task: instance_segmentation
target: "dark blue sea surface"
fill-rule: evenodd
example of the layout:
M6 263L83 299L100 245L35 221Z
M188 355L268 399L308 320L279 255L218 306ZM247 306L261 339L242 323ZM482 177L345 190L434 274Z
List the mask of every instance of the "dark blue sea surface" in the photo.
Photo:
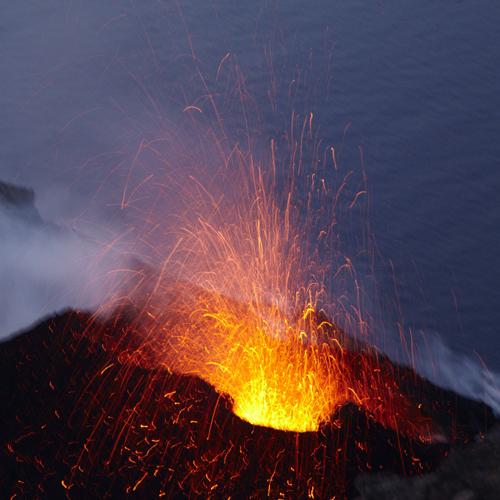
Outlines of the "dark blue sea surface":
M349 190L366 192L345 221L346 253L352 260L364 236L370 239L370 251L376 256L374 269L358 257L360 279L371 283L379 305L392 310L383 338L377 340L382 350L391 345L397 356L409 358L412 342L423 360L421 370L452 385L467 385L467 372L473 379L484 362L491 371L500 374L500 267L498 263L500 232L500 3L485 1L297 1L113 1L2 3L0 12L0 180L34 188L40 216L61 228L72 227L87 234L91 227L103 235L119 234L129 222L119 209L129 170L120 167L132 159L145 134L161 136L163 130L182 136L181 111L187 106L199 107L208 121L216 119L210 93L236 141L252 138L256 147L266 150L273 138L278 145L294 119L301 123L312 114L322 153L334 147L338 169L329 161L323 174L333 185L350 172ZM29 326L36 318L65 307L91 307L92 298L76 302L78 274L67 274L64 262L74 251L73 236L17 227L5 213L0 220L1 279L10 285L0 293L0 328L2 337ZM248 117L238 102L244 98L235 82L244 80ZM471 383L469 392L480 391L482 386ZM355 217L363 218L363 229L355 222ZM186 144L197 142L197 138L185 137Z

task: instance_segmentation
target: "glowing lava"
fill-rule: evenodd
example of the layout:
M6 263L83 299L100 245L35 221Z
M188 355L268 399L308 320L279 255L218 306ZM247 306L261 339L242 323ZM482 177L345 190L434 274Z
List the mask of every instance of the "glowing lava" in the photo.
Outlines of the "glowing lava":
M136 275L141 277L133 294L147 298L143 303L126 306L116 313L115 321L124 316L131 327L133 342L125 334L118 349L123 360L133 360L140 365L153 368L161 366L170 371L202 377L220 392L232 397L234 414L253 424L297 432L317 431L321 423L329 421L340 406L350 402L362 407L384 425L415 438L425 440L442 439L441 430L413 404L398 385L395 366L368 346L355 350L344 348L350 343L346 334L326 320L325 316L309 308L294 321L289 320L278 308L267 304L244 303L167 276L159 276L144 266ZM154 293L146 292L154 287Z
M353 341L368 325L355 272L350 260L341 255L336 213L340 190L333 195L315 171L301 180L306 184L297 191L298 177L284 165L278 166L275 144L271 141L271 158L267 170L235 146L226 157L222 148L217 151L221 166L214 175L203 172L179 180L176 224L167 227L151 211L139 239L148 242L154 253L148 264L136 261L124 272L121 290L103 307L102 316L111 314L116 326L124 318L127 334L118 341L120 357L130 359L148 368L162 367L175 373L199 376L233 400L233 410L240 417L254 424L298 432L315 431L348 401L363 407L379 422L414 437L429 439L440 433L425 416L420 413L398 387L393 366L364 343ZM349 302L347 287L356 291L356 302ZM297 192L308 192L306 199L297 198ZM150 145L142 144L137 158ZM311 127L312 115L303 125ZM339 291L338 298L331 297L335 290ZM289 146L296 152L297 143Z

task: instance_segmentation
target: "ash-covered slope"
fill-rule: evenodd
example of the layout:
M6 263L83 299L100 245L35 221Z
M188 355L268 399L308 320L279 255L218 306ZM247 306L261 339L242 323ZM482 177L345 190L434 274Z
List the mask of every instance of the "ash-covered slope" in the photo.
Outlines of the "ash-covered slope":
M86 314L70 312L44 322L31 331L0 346L0 396L2 401L0 428L0 489L3 497L20 499L187 498L352 498L356 496L353 479L362 472L382 471L406 475L423 474L434 470L453 447L460 447L496 421L490 411L482 405L430 386L408 369L400 369L402 384L413 384L426 412L436 419L454 441L447 444L417 442L380 425L366 412L351 404L345 405L316 433L295 433L254 426L236 417L231 411L231 401L198 378L171 374L166 367L148 370L120 358L119 352L106 350L104 336L125 335L125 328L113 328L94 323Z
M355 479L355 486L362 495L356 500L378 500L382 498L398 500L498 500L500 496L500 429L498 425L487 434L477 434L475 442L470 443L465 449L456 450L445 458L437 471L423 476L413 477L404 477L394 474L380 473L372 475L362 474Z

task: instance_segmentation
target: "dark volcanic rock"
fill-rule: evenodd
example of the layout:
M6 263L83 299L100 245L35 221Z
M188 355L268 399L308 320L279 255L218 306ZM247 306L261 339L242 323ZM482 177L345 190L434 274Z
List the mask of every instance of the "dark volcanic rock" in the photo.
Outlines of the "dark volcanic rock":
M498 426L485 435L479 434L475 442L463 449L457 450L444 459L442 464L437 471L424 476L407 478L392 474L360 475L355 481L355 486L361 494L359 500L377 500L383 498L389 500L500 500L500 427Z
M18 216L28 220L34 223L38 223L42 221L42 219L38 211L35 207L35 192L31 189L27 188L5 183L0 180L0 208L12 215Z
M469 422L483 427L493 417L485 407L439 391L408 370L401 371L405 383L419 386L415 392L424 398L427 406L454 441L447 444L417 442L382 426L368 413L351 404L343 406L317 433L295 433L254 426L236 417L231 410L231 400L198 378L172 374L166 368L146 369L129 362L117 352L106 348L105 337L130 334L123 328L99 325L83 314L73 312L47 320L31 331L0 346L0 489L2 498L41 499L258 498L353 498L356 494L352 480L362 472L384 471L404 475L419 475L434 471L451 448L466 443L474 433ZM472 411L473 419L465 414Z

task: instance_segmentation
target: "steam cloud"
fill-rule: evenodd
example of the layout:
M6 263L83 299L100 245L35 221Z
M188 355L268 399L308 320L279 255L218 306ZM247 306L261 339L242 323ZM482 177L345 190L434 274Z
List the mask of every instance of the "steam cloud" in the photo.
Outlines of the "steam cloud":
M490 371L477 359L457 354L436 337L429 339L430 350L433 354L432 358L423 359L418 370L427 379L439 386L456 392L461 395L476 401L484 401L492 408L496 416L500 416L500 374Z
M121 291L121 274L131 259L112 245L105 251L97 239L91 238L67 225L45 220L35 207L35 193L31 190L0 182L0 283L0 341L26 330L46 316L68 309L86 310L95 313L113 296ZM489 371L478 360L456 354L436 337L428 337L429 349L422 352L416 370L429 380L443 387L475 400L484 401L491 406L496 414L500 416L500 375Z
M123 137L137 139L129 154L133 157L140 141L130 133L136 125L123 119L121 105L128 102L127 110L139 123L143 117L155 114L137 99L137 82L120 63L112 63L128 51L124 47L133 44L132 55L140 61L148 61L151 42L143 43L127 38L132 31L140 38L144 24L154 26L159 16L153 11L143 12L140 23L133 15L131 4L113 6L111 2L108 6L97 9L83 4L70 16L67 8L39 6L31 12L12 10L5 14L5 46L15 45L17 52L10 54L2 68L2 90L0 94L5 125L3 129L10 151L2 155L0 195L0 341L25 330L45 316L70 308L97 311L116 290L120 283L119 274L128 261L127 253L117 245L108 245L99 229L75 230L69 218L88 209L84 202L94 201L97 193L105 198L104 208L111 202L101 185L106 181L121 196L124 183L110 180L111 171L117 170L122 158L117 156L111 164L107 156L98 175L102 155L111 151L125 152L128 143ZM457 355L440 341L429 339L432 354L420 360L418 371L438 384L475 399L483 399L500 415L500 375L487 372L478 359ZM91 194L78 200L83 205L64 220L61 214L69 203L57 200L57 191L64 191L71 196L86 190L73 187L78 183L85 184ZM35 194L27 188L8 192L19 174L24 184L28 179L43 198L41 205L36 205ZM88 218L106 228L112 218L104 209L101 215ZM157 54L165 44L163 32L159 31L158 39L153 41ZM126 226L119 223L109 232L117 239ZM85 170L90 154L96 159L91 169ZM34 157L42 166L38 171L31 167ZM177 23L181 26L177 40L185 38L183 24ZM131 70L140 76L138 67Z
M41 318L69 308L96 311L112 291L114 272L121 266L124 259L113 248L104 253L98 242L66 225L56 223L43 218L34 206L35 196L34 191L0 182L0 277L0 340L4 340L17 333L27 329Z

